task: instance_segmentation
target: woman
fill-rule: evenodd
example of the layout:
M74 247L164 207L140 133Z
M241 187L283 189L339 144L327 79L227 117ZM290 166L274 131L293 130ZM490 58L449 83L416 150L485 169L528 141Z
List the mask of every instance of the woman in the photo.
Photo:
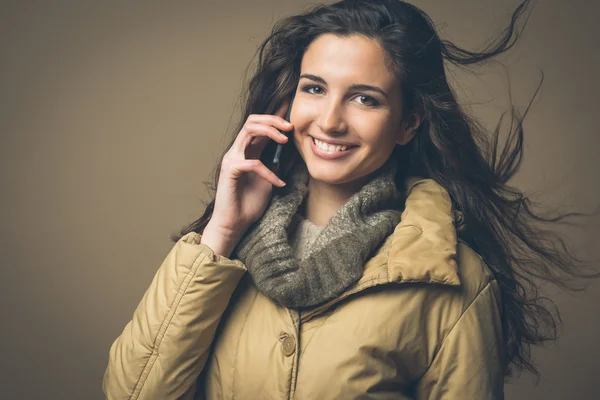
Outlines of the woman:
M475 54L440 39L426 13L409 4L395 0L347 0L281 20L261 47L257 72L250 82L245 115L218 167L216 193L202 217L182 230L123 333L113 343L102 387L107 398L158 399L363 399L502 399L504 379L523 369L537 372L530 358L528 347L556 337L554 318L538 302L533 275L565 287L564 277L598 276L581 272L581 262L559 246L561 239L534 226L533 222L555 222L567 217L543 218L533 213L524 195L507 184L521 161L522 118L509 138L509 145L497 160L496 140L490 148L483 129L461 110L445 76L444 60L460 65L482 62L509 49L515 23L528 4L526 0L515 10L510 27L491 50ZM276 144L283 144L282 169L276 172L271 159ZM289 108L291 125L283 118Z

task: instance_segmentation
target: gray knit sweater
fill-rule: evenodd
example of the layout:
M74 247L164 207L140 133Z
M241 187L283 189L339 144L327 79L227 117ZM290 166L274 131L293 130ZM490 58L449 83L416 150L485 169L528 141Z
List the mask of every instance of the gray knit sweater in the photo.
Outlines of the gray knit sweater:
M302 260L310 247L318 235L325 227L323 226L317 226L310 221L299 214L296 214L291 227L293 229L290 235L290 245L294 252L295 257Z

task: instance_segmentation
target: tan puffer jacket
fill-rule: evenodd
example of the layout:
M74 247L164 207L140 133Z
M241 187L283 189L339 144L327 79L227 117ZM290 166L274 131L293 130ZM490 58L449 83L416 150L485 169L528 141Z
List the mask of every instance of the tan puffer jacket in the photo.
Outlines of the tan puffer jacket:
M108 399L376 399L503 399L501 302L498 284L478 254L457 238L455 217L461 213L452 211L449 194L432 179L410 179L408 199L401 221L372 258L365 264L363 277L335 300L301 313L279 306L256 289L243 263L217 255L207 246L200 243L200 234L188 233L173 247L160 267L129 322L111 347L102 386Z

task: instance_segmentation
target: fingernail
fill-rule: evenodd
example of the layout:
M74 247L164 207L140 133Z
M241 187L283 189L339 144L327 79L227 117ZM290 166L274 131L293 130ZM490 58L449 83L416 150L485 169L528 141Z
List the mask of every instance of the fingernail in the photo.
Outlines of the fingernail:
M291 126L292 124L290 122L286 121L284 121L287 126Z
M282 186L285 186L287 184L280 179L279 182Z

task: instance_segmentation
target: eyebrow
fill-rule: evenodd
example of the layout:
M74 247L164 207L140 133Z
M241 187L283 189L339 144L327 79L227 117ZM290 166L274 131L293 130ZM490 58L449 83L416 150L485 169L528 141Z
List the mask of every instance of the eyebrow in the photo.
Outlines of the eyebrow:
M373 91L382 94L388 100L388 95L380 88L375 86L363 84L353 84L349 86L349 89L359 90L366 91ZM327 85L327 82L322 78L316 75L310 74L302 74L299 78L305 78Z

